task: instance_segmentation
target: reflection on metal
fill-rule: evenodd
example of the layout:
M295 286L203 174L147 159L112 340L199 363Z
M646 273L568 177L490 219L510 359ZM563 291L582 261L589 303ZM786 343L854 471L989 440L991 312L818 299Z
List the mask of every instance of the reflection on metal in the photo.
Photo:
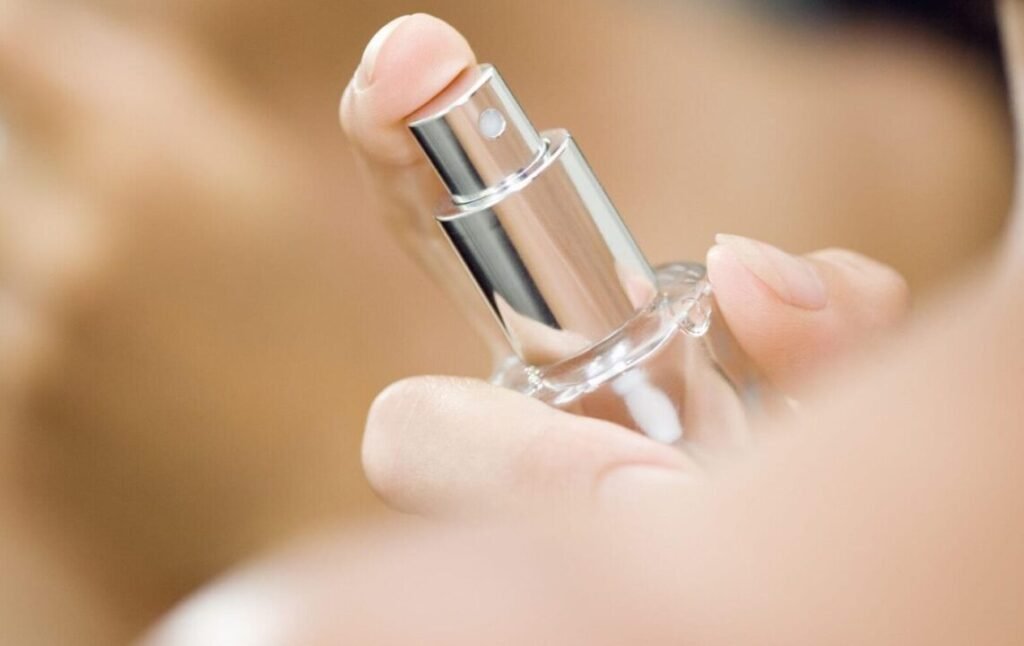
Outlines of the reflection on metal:
M493 311L516 352L528 363L548 364L603 339L622 327L652 300L658 291L654 274L575 142L566 131L537 132L493 66L470 69L410 121L410 128L450 194L450 203L439 212L439 222Z

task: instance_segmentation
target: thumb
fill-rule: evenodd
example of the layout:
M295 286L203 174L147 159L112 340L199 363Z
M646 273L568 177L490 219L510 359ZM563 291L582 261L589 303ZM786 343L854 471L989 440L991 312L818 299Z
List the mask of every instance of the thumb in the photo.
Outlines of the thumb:
M894 269L849 250L829 249L802 256L794 256L765 243L737 236L719 235L707 258L708 274L723 316L739 342L770 379L784 387L797 385L824 364L836 360L852 348L869 341L897 324L908 310L908 289L904 280Z

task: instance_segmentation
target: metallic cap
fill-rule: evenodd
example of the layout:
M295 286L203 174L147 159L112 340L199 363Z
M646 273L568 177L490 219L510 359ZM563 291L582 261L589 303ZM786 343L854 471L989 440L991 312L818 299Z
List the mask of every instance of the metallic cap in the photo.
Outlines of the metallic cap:
M432 163L455 202L465 204L484 197L537 162L545 150L545 143L495 69L488 64L466 71L443 92L411 118L409 128Z
M537 132L495 69L487 65L468 69L439 96L411 119L408 125L448 191L451 200L436 214L440 225L482 293L517 354L529 365L545 366L573 356L617 331L653 300L658 291L653 271L571 136L566 131Z

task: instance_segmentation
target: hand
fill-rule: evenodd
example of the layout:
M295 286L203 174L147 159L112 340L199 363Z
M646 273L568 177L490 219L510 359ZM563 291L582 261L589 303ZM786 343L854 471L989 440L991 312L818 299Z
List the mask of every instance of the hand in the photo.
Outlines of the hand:
M382 394L371 411L364 443L364 465L370 481L385 500L399 509L425 514L473 514L543 498L585 496L618 467L641 464L681 470L686 464L678 452L652 443L608 423L566 414L512 393L469 380L422 378L401 382ZM742 346L773 382L798 394L812 374L895 325L907 307L906 285L895 271L852 252L831 249L796 258L766 244L734 236L720 236L708 255L707 266L722 313ZM447 24L423 14L390 22L372 41L342 101L341 122L361 157L382 215L410 248L447 286L464 284L445 244L437 236L427 205L436 204L441 188L402 122L477 61L465 40ZM469 293L455 295L461 300L478 298ZM482 320L480 327L494 327L490 321Z
M1014 271L994 279L988 271L884 353L885 370L866 364L833 385L826 400L811 401L797 429L814 432L786 435L752 459L739 460L711 486L691 485L678 473L671 453L601 422L579 419L475 382L410 382L385 394L371 417L369 448L378 443L380 468L404 504L418 510L479 511L488 493L497 507L572 484L587 497L596 483L600 500L625 503L599 506L596 516L544 519L537 533L522 526L461 530L437 527L336 538L295 550L229 578L184 605L148 642L162 646L236 643L313 644L651 644L906 644L1015 643L1024 626L1012 600L1021 598L1024 564L1018 537L1024 535L1019 499L1022 486L1019 377L1024 369L1022 273ZM857 262L834 271L849 282L826 282L829 304L819 310L802 311L743 275L731 277L749 288L763 314L827 318L832 307L853 307L857 282L875 272L857 273ZM855 318L851 328L839 316L837 327L806 325L838 349L877 329L878 321ZM779 368L795 382L817 362L809 361L801 368ZM436 441L416 441L415 430L438 433ZM616 459L642 468L601 469ZM550 433L523 431L540 422ZM450 472L434 471L431 462L450 466ZM389 441L409 450L386 450Z

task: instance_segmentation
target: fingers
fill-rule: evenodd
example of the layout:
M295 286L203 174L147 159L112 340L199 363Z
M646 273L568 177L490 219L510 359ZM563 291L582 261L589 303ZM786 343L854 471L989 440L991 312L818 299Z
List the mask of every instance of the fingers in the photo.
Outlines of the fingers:
M588 502L611 476L627 466L677 475L689 466L680 451L655 443L610 423L571 415L515 393L476 381L439 378L420 378L400 382L383 393L374 404L369 417L363 448L364 469L372 486L385 501L400 510L429 515L481 515L534 504L543 499L546 504L569 505Z
M898 273L886 266L850 251L829 249L798 258L761 242L735 236L719 236L718 243L708 254L708 272L722 313L739 342L772 380L784 386L797 384L820 366L835 359L856 345L877 336L901 320L908 308L907 284Z
M659 467L671 482L692 468L682 454L608 423L563 413L539 402L476 382L441 379L418 379L400 383L383 394L372 408L364 443L363 463L372 485L389 504L403 510L430 515L474 515L533 504L544 497L559 496L558 505L588 500L598 488L615 492L623 487L605 485L630 473L623 466ZM906 286L893 270L850 252L829 249L800 259L758 242L724 235L709 255L709 272L723 316L739 341L769 378L784 386L795 386L818 366L897 322L906 310ZM644 467L641 477L661 478ZM725 425L716 423L711 431L720 434ZM709 384L712 374L701 379ZM711 405L713 414L721 405Z

